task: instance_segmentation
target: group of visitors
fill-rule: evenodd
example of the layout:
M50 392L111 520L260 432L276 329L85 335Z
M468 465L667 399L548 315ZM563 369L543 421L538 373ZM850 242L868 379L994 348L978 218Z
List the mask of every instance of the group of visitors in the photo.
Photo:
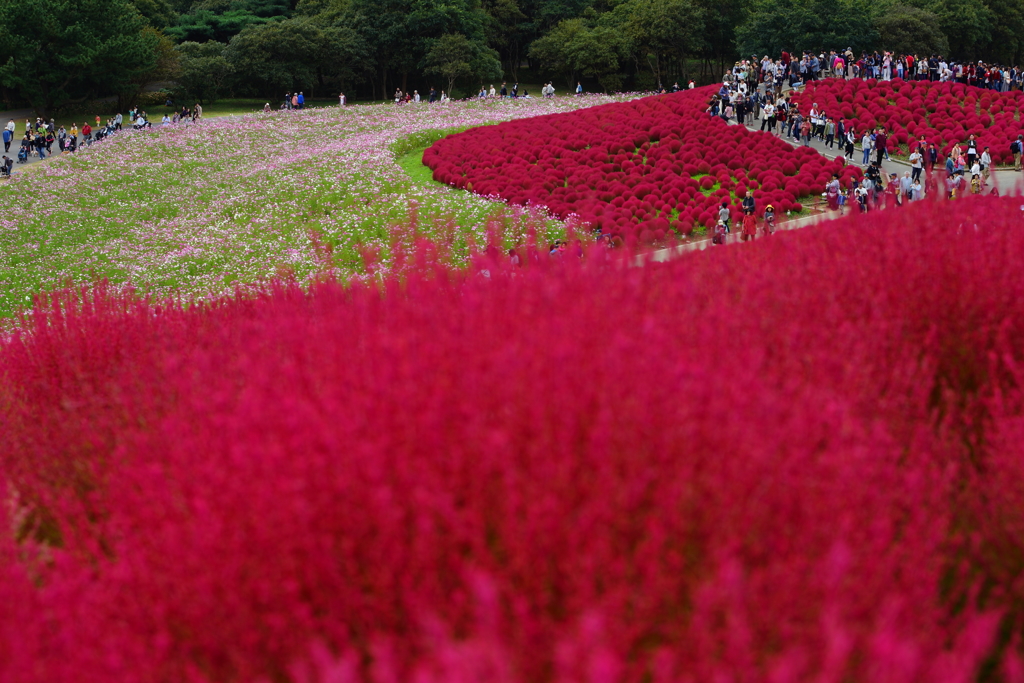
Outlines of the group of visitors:
M513 83L510 88L507 82L503 82L499 90L492 84L486 87L482 84L473 98L478 99L533 99L526 89L520 90L519 83ZM411 104L420 103L424 99L418 91L404 92L397 87L393 98L394 104ZM450 94L431 87L426 99L430 103L450 101ZM553 97L556 92L552 82L548 82L542 87L541 95L546 98ZM582 85L578 82L576 92L581 95L583 91Z
M757 204L752 192L748 191L741 202L742 220L740 237L743 242L754 240L758 233ZM727 201L723 201L719 209L718 220L712 231L712 245L721 245L726 243L728 234L731 233L731 209ZM769 203L765 207L760 217L760 233L766 237L772 235L776 230L776 218L774 206Z
M844 50L831 50L828 55L805 51L800 57L784 50L776 60L765 55L759 60L754 58L737 62L725 77L727 82L741 78L759 83L770 83L779 90L786 80L791 87L827 77L889 80L899 78L904 80L953 81L969 85L1001 91L1020 90L1024 85L1024 73L1019 66L1009 66L994 63L946 60L942 55L898 55L892 52L863 52L857 58L851 48Z
M422 102L422 98L417 89L411 92L403 92L400 88L396 88L394 99L394 104L413 104ZM450 99L447 93L443 90L439 93L435 88L431 87L428 96L429 103L440 102L446 102Z
M44 159L55 154L72 154L82 148L111 136L124 128L124 115L119 113L104 122L100 116L96 116L93 124L85 120L80 128L75 121L69 126L57 125L53 118L46 120L39 118L25 120L23 135L17 153L17 163L27 163L33 158ZM0 175L9 178L16 161L9 156L17 135L17 123L11 118L2 130L4 153L0 162ZM168 125L183 122L197 122L202 115L202 107L198 103L191 109L183 106L180 111L163 115L161 124ZM135 130L149 129L153 127L147 113L139 107L133 107L128 112L129 124Z

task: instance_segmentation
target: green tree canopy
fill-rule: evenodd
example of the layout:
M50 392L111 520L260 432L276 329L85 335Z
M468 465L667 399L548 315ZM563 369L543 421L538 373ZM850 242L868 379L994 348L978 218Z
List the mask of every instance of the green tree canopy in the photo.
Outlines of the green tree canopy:
M424 57L424 73L438 75L446 80L448 93L451 93L456 81L476 77L484 79L501 77L501 66L497 53L481 43L472 41L462 34L456 33L444 35L437 39Z
M777 56L783 51L824 51L850 47L856 52L876 48L878 35L873 25L871 8L866 0L752 0L747 20L736 31L738 52L744 56L757 55Z
M899 54L929 55L934 53L945 55L949 53L949 44L945 34L942 30L937 16L929 11L905 5L898 4L884 9L874 20L874 25L879 37L879 43L883 49L893 51Z
M129 0L3 0L0 8L0 82L28 102L42 116L49 116L61 106L102 94L123 91L135 77L154 68L157 60L157 34L144 31L148 23Z
M300 16L292 19L248 27L231 40L224 55L231 66L240 90L275 98L294 91L313 92L315 88L328 85L339 86L359 78L366 69L372 67L372 59L362 37L352 28L339 24L325 25L315 17Z
M615 26L625 37L638 64L644 63L650 68L656 84L662 84L665 59L681 60L697 52L702 45L703 23L703 10L691 0L627 0L617 6L611 14Z
M179 57L178 94L182 97L193 99L203 105L214 101L222 94L228 78L232 72L232 66L224 56L226 45L213 41L202 43L188 41L175 47Z
M249 26L265 24L291 15L291 5L289 0L202 0L193 5L189 12L181 15L176 24L166 30L167 34L180 41L202 42L212 40L226 42Z
M630 43L621 30L613 25L596 25L581 18L562 20L553 29L532 43L529 56L538 60L554 71L561 74L567 87L574 88L578 76L597 78L605 90L615 91L621 89L622 83L621 73L623 62L630 54Z

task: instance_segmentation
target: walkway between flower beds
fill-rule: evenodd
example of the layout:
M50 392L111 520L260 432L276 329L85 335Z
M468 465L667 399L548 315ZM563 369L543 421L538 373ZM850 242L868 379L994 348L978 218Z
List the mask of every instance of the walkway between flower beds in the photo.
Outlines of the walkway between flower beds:
M1016 186L1022 179L1022 174L1016 172L1011 168L1005 167L992 172L992 179L1004 194L1008 188ZM902 178L904 172L911 170L911 165L905 161L892 158L883 161L881 168L884 174L895 173ZM830 159L844 155L838 144L834 149L827 148L823 141L812 138L809 146ZM853 159L847 163L858 164L864 156L858 145L855 149ZM751 123L748 118L747 128L754 131L760 131L761 120L755 120ZM804 144L786 137L781 137L795 147ZM941 166L935 170L943 172L945 167ZM735 121L730 121L732 125L737 125ZM1006 140L1006 145L1010 145L1010 140ZM874 152L870 157L874 158Z

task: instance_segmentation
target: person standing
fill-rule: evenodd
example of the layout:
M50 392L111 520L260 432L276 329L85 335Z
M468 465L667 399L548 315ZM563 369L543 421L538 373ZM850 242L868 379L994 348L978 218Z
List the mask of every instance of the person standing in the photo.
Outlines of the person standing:
M754 240L756 237L756 219L752 212L743 216L741 240L745 242L749 240Z
M3 131L4 152L7 153L9 152L11 143L13 138L12 132L6 127Z
M766 208L763 217L764 222L763 231L764 236L771 236L775 231L775 218L774 207L770 204L766 206Z
M914 149L909 157L909 162L911 163L912 171L912 181L920 178L923 168L923 156L919 149Z
M760 130L763 131L767 130L770 134L774 134L775 122L775 105L768 99L763 108L763 115Z
M971 134L968 139L966 152L967 158L966 167L971 168L975 163L979 152L975 135Z
M852 162L853 159L855 136L852 126L846 133L845 150L845 157Z
M305 101L303 92L300 91L297 97L298 108L300 109L304 109L304 105Z
M865 133L861 140L862 150L862 166L868 166L872 149L872 139L869 131L865 131Z
M833 174L832 178L826 185L826 196L829 209L835 211L839 209L839 199L841 187L838 174Z
M731 232L730 227L730 210L727 202L722 202L721 207L719 210L719 222L724 224L726 233Z
M744 214L754 216L756 209L756 202L752 191L748 190L742 202L742 210Z
M900 187L900 199L903 206L910 200L911 190L914 180L911 176L911 174L908 170L899 181Z
M876 154L876 165L880 167L885 153L887 149L887 136L883 128L879 128L876 133L874 143Z
M1010 148L1014 159L1014 171L1021 172L1021 164L1022 152L1024 152L1024 134L1018 136L1017 140L1013 141Z
M980 159L980 165L982 177L982 183L987 185L990 175L990 169L992 162L990 151L990 147L986 146L983 150Z

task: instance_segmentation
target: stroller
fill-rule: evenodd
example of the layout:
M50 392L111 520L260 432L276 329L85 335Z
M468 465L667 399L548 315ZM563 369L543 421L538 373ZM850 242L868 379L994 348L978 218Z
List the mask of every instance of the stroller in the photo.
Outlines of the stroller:
M28 163L29 152L27 146L22 146L18 153L18 163Z

